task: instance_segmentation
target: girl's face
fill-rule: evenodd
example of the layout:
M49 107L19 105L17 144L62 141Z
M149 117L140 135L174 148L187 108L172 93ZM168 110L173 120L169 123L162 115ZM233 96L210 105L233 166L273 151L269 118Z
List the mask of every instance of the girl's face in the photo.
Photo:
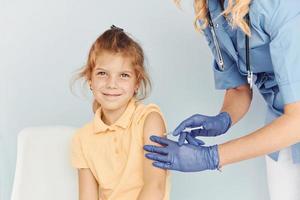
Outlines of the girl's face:
M94 96L96 100L101 106L103 110L115 111L117 110L126 108L127 104L134 95L135 92L138 88L137 77L134 68L131 63L131 59L129 57L125 57L120 54L102 53L96 60L96 65L93 70L90 83L92 90Z

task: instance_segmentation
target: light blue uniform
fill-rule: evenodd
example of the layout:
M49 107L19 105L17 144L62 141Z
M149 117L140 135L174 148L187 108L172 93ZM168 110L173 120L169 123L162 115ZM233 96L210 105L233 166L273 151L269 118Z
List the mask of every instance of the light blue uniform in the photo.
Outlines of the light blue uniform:
M265 100L268 106L266 118L266 123L269 123L278 117L283 114L284 105L300 100L300 0L253 0L250 6L250 16L252 36L250 38L250 47L251 69L254 74L254 82L260 92ZM225 67L224 71L220 70L218 65L214 59L213 67L216 89L224 89L233 88L247 83L247 74L245 58L245 34L239 29L233 29L223 16L218 17L222 10L219 0L207 0L209 9L215 26L216 34L219 40L221 50L224 61ZM204 30L206 38L215 58L217 58L216 50L209 27ZM292 155L294 163L300 163L300 142L292 146ZM279 151L268 155L274 160L278 160ZM227 6L229 0L225 0L224 6Z

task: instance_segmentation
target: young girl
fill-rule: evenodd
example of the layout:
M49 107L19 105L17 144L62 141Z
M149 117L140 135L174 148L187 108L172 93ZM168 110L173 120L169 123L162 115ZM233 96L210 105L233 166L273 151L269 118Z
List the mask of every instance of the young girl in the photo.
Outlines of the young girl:
M80 73L79 77L84 78L89 85L94 97L93 110L95 114L94 119L80 129L74 136L72 140L72 150L71 159L73 167L78 168L79 182L79 196L80 200L139 200L150 199L157 200L162 199L164 200L169 199L169 185L167 172L153 167L150 161L144 158L143 144L152 144L148 137L153 134L161 136L166 132L165 123L162 115L158 107L154 104L144 105L139 100L144 99L148 92L150 84L149 78L144 66L144 56L142 48L120 28L112 26L109 30L105 31L95 42L92 46L89 53L87 64Z

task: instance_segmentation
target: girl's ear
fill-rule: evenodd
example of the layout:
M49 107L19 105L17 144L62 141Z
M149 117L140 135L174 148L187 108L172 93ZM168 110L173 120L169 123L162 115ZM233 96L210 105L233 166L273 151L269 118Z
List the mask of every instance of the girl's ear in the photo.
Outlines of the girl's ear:
M141 82L141 77L140 79L141 74L138 74L137 78L136 87L137 91L139 89Z
M92 88L91 81L92 80L88 80L88 82L91 92L93 89Z
M135 90L136 88L136 92L139 88L141 83L140 74L137 78L136 86Z
M136 95L140 86L140 82L139 80L136 84L135 89L135 93Z

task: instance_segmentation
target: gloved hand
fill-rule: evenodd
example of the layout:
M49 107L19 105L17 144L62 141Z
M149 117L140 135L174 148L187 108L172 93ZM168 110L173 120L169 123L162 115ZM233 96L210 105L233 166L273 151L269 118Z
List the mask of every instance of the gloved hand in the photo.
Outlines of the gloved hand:
M151 136L150 140L164 146L161 147L153 145L145 145L144 150L151 152L144 155L149 159L153 160L153 166L164 169L175 170L185 172L194 172L206 170L208 169L213 170L218 168L219 164L219 160L218 149L217 145L207 147L205 146L188 144L184 144L180 147L177 142L164 138L156 136Z
M208 116L197 114L194 115L181 122L179 126L174 130L172 134L175 136L180 135L178 142L180 146L181 145L183 144L186 139L190 144L197 145L197 141L195 141L195 137L200 136L208 136L206 137L217 136L223 134L230 128L231 124L231 119L230 115L226 112L223 112L215 116ZM197 127L199 126L203 126L203 129L194 130L190 133L184 132L182 131L186 128L190 128Z

